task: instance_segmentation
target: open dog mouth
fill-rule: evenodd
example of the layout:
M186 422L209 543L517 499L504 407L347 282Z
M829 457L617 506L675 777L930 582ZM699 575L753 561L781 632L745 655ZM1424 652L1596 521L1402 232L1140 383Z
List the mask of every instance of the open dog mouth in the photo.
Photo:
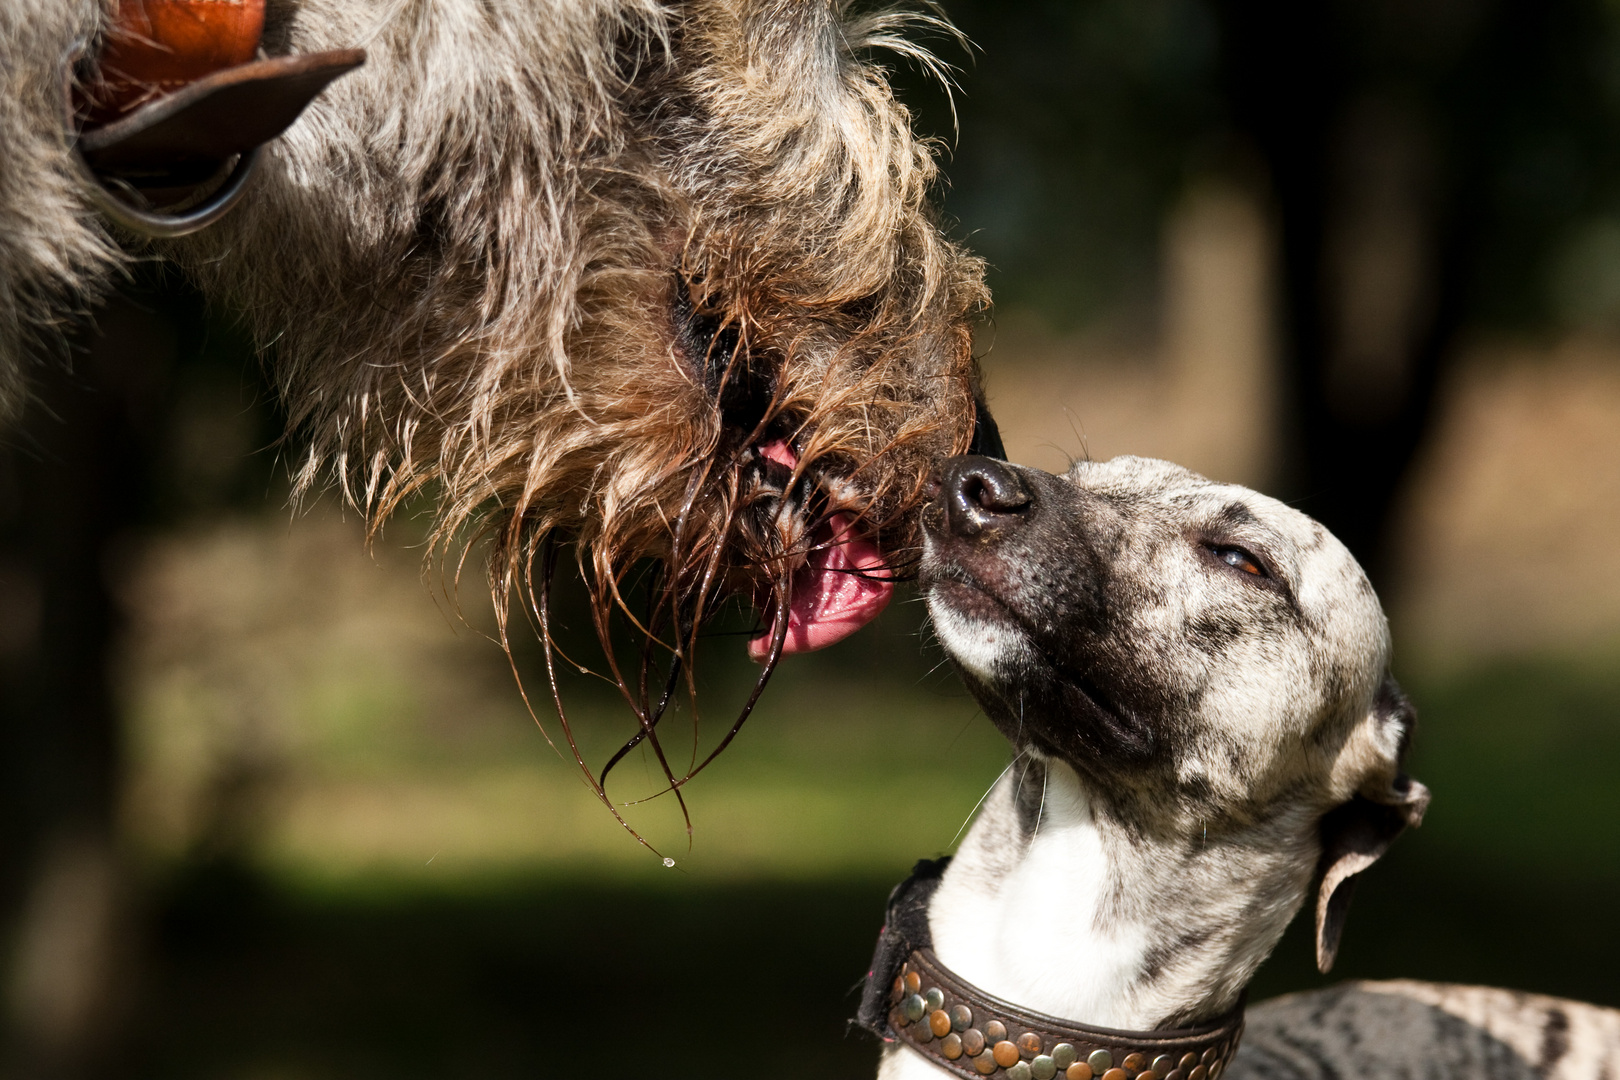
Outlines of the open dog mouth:
M572 540L606 667L600 674L619 688L637 727L597 770L586 764L563 709L557 662L574 663L582 675L598 674L556 648L547 611L557 549L552 532L537 532L526 561L515 561L531 594L561 729L586 781L628 833L650 848L605 793L608 776L631 751L644 747L663 781L657 795L669 793L686 816L683 788L727 748L749 718L782 656L826 648L873 622L891 602L897 581L913 575L917 556L915 513L926 499L927 472L934 457L961 442L955 420L976 424L970 367L953 386L965 396L920 402L906 385L895 385L875 339L850 346L871 328L841 312L824 312L814 321L760 323L698 274L679 267L669 294L673 354L685 385L670 384L672 412L682 414L673 446L645 445L647 467L631 471L627 494L602 509L603 528ZM747 653L760 665L752 687L715 738L698 739L698 686L718 681L697 671L702 640L727 635L728 605L744 600L766 627L748 630ZM668 745L663 724L681 711L691 718L690 755Z
M888 606L894 591L894 574L875 542L863 533L852 513L838 511L821 516L798 546L803 548L803 561L788 578L785 622L777 593L758 602L769 628L750 639L747 652L755 662L766 662L776 650L780 627L780 655L809 652L837 643L873 621ZM760 457L785 468L791 478L799 459L786 440L776 439L758 448Z
M748 654L755 662L774 664L773 657L814 651L843 640L876 618L885 609L893 593L893 572L855 514L828 507L827 478L804 476L799 454L772 416L777 410L777 377L770 367L753 365L741 326L704 301L684 275L677 275L673 303L677 335L694 373L710 393L726 427L737 432L756 432L750 469L757 485L753 500L764 512L766 533L776 533L765 546L784 564L773 567L775 583L755 594L754 602L768 628L748 641Z

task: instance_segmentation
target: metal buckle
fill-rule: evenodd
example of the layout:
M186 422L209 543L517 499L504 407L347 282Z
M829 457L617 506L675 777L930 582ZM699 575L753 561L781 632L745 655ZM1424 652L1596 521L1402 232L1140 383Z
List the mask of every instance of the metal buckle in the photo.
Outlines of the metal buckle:
M259 162L262 147L255 147L222 164L220 172L197 186L203 188L218 182L198 203L172 213L141 206L122 196L88 165L78 147L79 132L72 103L73 68L86 49L86 41L78 41L64 54L62 65L64 128L69 153L91 201L106 217L121 228L145 238L160 239L175 238L199 231L219 220L239 202ZM135 200L141 198L134 188L124 185Z

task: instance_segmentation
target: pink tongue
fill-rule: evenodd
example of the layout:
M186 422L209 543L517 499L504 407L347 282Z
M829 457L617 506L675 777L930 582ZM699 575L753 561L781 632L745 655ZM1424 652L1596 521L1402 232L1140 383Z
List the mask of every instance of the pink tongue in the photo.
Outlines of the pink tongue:
M805 566L795 574L783 654L807 652L823 648L844 639L877 617L889 603L894 590L889 571L876 544L853 532L849 514L834 514L813 539L818 548L810 553ZM760 663L770 654L771 634L769 630L749 640L748 650L750 658ZM791 450L775 442L761 451L768 457L791 465Z

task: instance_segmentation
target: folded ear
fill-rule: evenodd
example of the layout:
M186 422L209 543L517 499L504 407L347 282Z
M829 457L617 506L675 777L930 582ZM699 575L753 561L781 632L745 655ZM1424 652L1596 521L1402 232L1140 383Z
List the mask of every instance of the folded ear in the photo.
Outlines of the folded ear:
M1430 797L1429 789L1399 770L1415 723L1415 711L1395 681L1387 675L1379 689L1370 721L1376 729L1376 741L1393 749L1385 769L1375 770L1355 797L1325 814L1320 823L1322 850L1317 873L1319 882L1316 918L1316 948L1318 969L1326 974L1334 963L1356 875L1373 864L1407 826L1419 826Z

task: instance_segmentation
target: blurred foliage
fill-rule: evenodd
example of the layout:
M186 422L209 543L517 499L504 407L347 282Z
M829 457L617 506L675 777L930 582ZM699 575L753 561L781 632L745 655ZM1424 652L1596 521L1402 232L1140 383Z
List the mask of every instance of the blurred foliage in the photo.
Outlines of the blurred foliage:
M1144 309L1152 302L1162 221L1189 181L1214 175L1265 188L1265 167L1248 135L1234 124L1223 61L1220 0L1032 0L1014 5L952 0L945 11L976 46L968 59L949 41L935 41L939 53L962 67L953 112L944 95L911 72L896 73L902 96L918 110L922 129L939 134L950 147L945 205L972 246L989 260L998 304L1035 306L1059 328ZM1364 85L1417 111L1437 138L1445 199L1475 233L1465 319L1474 325L1533 330L1555 325L1620 327L1620 6L1604 0L1437 0L1415 5L1384 1L1324 8Z
M121 296L172 329L174 338L171 349L146 353L141 359L157 367L151 376L158 385L164 413L152 425L153 438L145 465L148 491L144 494L139 524L164 528L183 520L233 510L257 510L286 503L289 465L282 455L283 414L260 357L240 319L210 308L177 271L154 262L137 262Z
M946 13L974 45L968 58L950 41L933 42L942 56L961 67L952 100L906 71L895 72L902 97L919 111L919 129L938 133L947 143L945 206L969 244L992 264L991 283L998 303L1036 305L1058 326L1070 326L1151 302L1155 281L1162 216L1180 192L1185 175L1223 136L1216 28L1211 11L1199 0L1041 0L1013 5L968 0L946 4Z

